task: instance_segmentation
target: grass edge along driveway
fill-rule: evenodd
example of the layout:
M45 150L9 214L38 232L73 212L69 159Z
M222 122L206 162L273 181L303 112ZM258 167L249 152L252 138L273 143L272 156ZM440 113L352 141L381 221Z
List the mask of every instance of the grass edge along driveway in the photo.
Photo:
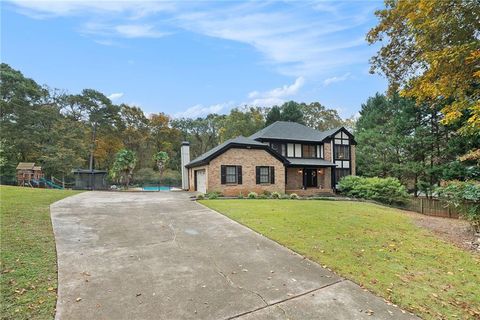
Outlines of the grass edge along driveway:
M368 289L378 295L426 319L472 319L480 317L480 257L460 249L440 239L427 230L414 225L410 217L398 210L373 204L347 201L253 200L204 200L199 202L209 207L328 268Z
M0 255L1 267L0 287L2 300L0 310L1 319L53 319L56 301L57 275L56 252L54 236L51 223L49 205L68 196L80 193L76 191L37 189L5 186L0 186L0 193L1 251Z

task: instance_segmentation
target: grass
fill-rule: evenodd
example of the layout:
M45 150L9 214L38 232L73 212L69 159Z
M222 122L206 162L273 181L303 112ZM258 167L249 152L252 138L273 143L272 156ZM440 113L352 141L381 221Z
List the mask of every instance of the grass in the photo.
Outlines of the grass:
M0 283L1 300L0 315L1 319L53 319L56 301L57 273L55 242L51 224L49 208L50 204L64 198L79 193L74 191L36 189L15 187L0 186L1 249L0 260L1 274Z
M201 203L243 224L264 235L325 266L409 311L428 319L480 319L480 257L460 249L441 240L428 231L414 225L410 217L398 210L368 203L335 201L257 200L205 200Z

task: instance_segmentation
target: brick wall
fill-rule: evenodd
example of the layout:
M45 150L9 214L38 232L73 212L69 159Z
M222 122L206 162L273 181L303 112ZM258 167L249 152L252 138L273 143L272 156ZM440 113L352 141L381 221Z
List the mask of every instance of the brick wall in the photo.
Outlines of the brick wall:
M303 178L302 173L299 173L300 168L287 168L287 183L286 188L287 190L294 189L298 189L302 188L303 184Z
M332 145L330 141L324 143L324 159L328 161L332 161Z
M207 173L207 192L217 191L227 196L236 196L241 193L245 196L252 191L260 194L266 191L271 192L276 191L281 193L285 193L285 171L283 163L264 150L254 149L232 148L212 160L208 166ZM238 165L242 166L242 185L234 184L221 185L221 165ZM275 166L275 184L256 184L256 166Z

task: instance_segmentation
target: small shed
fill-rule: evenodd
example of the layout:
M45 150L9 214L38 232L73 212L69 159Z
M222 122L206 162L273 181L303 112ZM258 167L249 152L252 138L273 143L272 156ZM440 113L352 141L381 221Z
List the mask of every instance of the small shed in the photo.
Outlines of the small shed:
M76 169L71 171L73 172L75 179L75 184L74 189L83 190L103 190L107 189L107 183L106 179L107 175L107 171L103 170Z
M31 180L36 180L38 184L39 180L44 177L41 166L35 166L35 163L25 162L20 162L17 166L16 168L17 172L17 182L19 186L31 185Z

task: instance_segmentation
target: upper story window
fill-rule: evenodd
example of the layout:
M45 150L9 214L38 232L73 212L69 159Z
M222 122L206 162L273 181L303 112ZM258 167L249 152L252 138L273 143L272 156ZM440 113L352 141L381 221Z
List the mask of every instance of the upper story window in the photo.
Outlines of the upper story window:
M319 158L323 159L324 157L324 146L322 143L321 145L317 145L317 158Z
M347 160L350 159L350 146L346 145L335 145L334 159L343 159Z
M349 145L349 140L350 140L348 135L347 134L343 132L340 132L335 135L334 142L337 145Z
M350 142L349 137L346 133L342 132L340 132L335 135L334 142L334 159L343 159L347 160L350 159Z
M314 145L309 145L306 144L302 145L302 152L303 158L315 158L317 157L316 152L316 146Z
M309 144L305 144L287 143L286 148L286 155L287 157L296 158L323 158L323 145Z
M286 156L286 145L283 143L276 142L272 142L270 145L272 149L279 153L283 156Z

